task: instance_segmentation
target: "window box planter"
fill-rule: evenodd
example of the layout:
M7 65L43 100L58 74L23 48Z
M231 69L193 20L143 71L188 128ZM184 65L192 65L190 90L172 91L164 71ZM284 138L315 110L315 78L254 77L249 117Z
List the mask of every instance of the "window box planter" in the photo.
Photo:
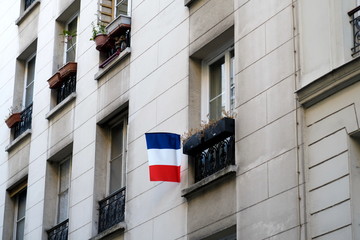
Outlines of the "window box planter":
M106 51L106 50L111 48L112 46L113 45L111 40L107 34L98 34L94 39L96 47L97 50L100 51Z
M60 74L61 73L57 72L51 77L49 77L51 78L47 80L50 88L52 89L56 89L57 88L61 85L62 81L61 80Z
M67 77L68 76L73 73L76 73L77 69L77 62L69 62L67 63L62 67L58 70L59 74L62 79Z
M14 113L9 116L5 121L8 127L11 128L17 123L21 121L21 114L19 111L18 113Z
M62 67L51 77L47 80L49 85L49 88L54 89L56 89L60 87L63 83L70 75L75 73L76 75L77 69L77 63L75 62L69 62Z
M208 148L230 136L234 135L235 131L235 119L225 117L216 122L205 129L204 129L193 135L188 139L186 141L183 146L183 153L189 155L195 155L200 152Z

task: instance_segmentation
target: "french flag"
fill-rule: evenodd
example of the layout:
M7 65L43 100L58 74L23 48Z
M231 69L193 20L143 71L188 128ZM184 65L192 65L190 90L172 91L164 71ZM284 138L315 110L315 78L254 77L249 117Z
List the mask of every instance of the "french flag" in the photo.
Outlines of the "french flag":
M147 146L147 150L149 163L150 181L159 181L180 182L181 153L180 135L172 133L162 133L147 133L145 134Z

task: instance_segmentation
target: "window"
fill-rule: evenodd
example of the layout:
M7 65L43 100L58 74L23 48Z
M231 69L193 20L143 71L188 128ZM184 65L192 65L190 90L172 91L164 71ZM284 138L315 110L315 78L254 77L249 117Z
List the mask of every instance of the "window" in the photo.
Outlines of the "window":
M76 58L76 48L77 36L77 32L78 16L76 16L70 20L66 25L66 30L68 34L65 37L66 40L64 41L65 45L64 64L68 62L74 62Z
M26 62L25 79L25 87L23 104L25 108L26 108L32 104L33 100L34 79L35 73L35 64L36 58L37 57L33 56Z
M14 223L15 228L14 233L15 231L15 238L16 240L20 240L24 239L25 216L26 208L26 197L27 193L26 188L22 190L14 196L16 202L15 217L15 225Z
M36 0L24 0L24 10L25 10L32 5L32 3Z
M202 118L204 119L217 120L221 118L224 111L227 112L232 113L234 109L235 101L234 69L234 50L231 48L224 53L209 61L204 61L203 64L204 85L202 88L203 94L203 99Z
M71 162L71 158L69 157L59 164L59 179L58 200L58 207L57 222L60 223L68 219L69 199L70 178Z
M123 229L123 225L125 214L125 205L126 157L127 135L127 114L121 114L120 116L106 122L105 128L102 128L104 134L100 137L104 137L100 144L99 149L102 153L98 156L103 156L98 163L105 167L106 163L108 171L107 178L103 183L107 185L106 191L108 196L99 201L99 211L98 232L100 233L112 227L114 227L111 231L115 231ZM103 188L98 190L105 192ZM100 177L99 184L102 180ZM99 171L99 175L103 175Z
M126 133L126 128L127 128L125 119L122 119L121 121L110 127L110 132L111 138L110 161L109 166L110 170L109 183L109 194L114 192L125 186L125 155Z
M129 16L131 7L131 5L130 7L131 1L125 0L101 0L99 6L99 14L100 12L99 18L100 22L101 22L105 25L109 24L111 21L119 17L120 16Z

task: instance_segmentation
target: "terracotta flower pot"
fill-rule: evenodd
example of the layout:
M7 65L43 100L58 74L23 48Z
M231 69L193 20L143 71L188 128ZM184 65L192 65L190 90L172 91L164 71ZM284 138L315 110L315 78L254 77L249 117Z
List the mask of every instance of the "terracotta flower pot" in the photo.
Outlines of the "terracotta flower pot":
M5 121L8 127L11 128L17 123L21 121L21 113L14 113L10 115Z
M64 78L68 76L73 73L76 73L77 69L77 62L69 62L67 63L57 71L59 72L61 78Z
M99 51L101 51L105 49L103 48L107 48L107 42L109 38L107 34L100 34L96 36L94 40L96 45L96 49Z
M58 72L56 72L51 78L47 80L49 85L49 88L54 89L58 88L61 85L62 81L61 76L60 78L60 73Z

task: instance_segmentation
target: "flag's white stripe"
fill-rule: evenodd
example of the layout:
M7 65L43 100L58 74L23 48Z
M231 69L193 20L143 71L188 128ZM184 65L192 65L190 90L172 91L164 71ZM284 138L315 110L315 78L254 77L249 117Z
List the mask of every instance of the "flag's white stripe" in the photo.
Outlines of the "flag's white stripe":
M149 165L165 165L180 166L181 164L181 149L149 149L147 150L148 154Z

